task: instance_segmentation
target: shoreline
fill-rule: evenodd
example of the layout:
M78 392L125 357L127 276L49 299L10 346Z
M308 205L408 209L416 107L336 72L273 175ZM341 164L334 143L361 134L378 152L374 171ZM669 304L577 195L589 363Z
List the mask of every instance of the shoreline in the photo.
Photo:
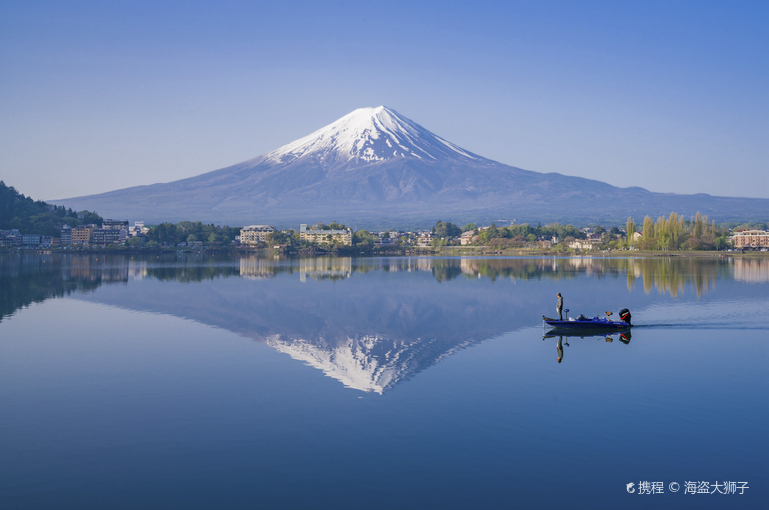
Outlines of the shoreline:
M544 250L488 250L483 247L462 248L416 249L394 250L363 250L347 249L330 251L318 250L292 250L268 248L221 247L208 247L200 249L190 249L130 247L113 248L109 247L92 247L84 248L25 249L0 249L0 254L21 253L64 254L162 254L226 254L298 257L415 257L499 257L524 257L583 258L687 258L691 257L702 258L769 258L769 252L755 251L642 251L638 250L628 251L594 252L577 253L555 252Z

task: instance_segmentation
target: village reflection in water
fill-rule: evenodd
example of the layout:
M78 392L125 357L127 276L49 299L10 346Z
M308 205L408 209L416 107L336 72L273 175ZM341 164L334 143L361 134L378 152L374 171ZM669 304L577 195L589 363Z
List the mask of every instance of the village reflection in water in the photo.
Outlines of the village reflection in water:
M348 257L323 257L299 259L297 267L280 264L290 259L254 257L240 258L240 276L259 279L270 278L282 273L299 272L301 281L306 281L308 277L315 279L348 279L352 274L372 271L395 272L403 271L410 272L422 271L432 273L437 281L449 281L460 276L474 278L488 278L493 281L499 278L521 279L542 278L559 279L572 278L580 274L597 277L626 275L628 289L633 291L638 281L642 279L642 288L647 293L653 290L675 296L686 291L687 286L699 296L715 287L716 277L731 276L736 280L756 283L769 281L769 259L674 257L632 258L502 258L495 259L481 258L445 258L431 257L355 259Z
M297 272L300 280L339 280L349 278L354 274L374 271L389 272L430 272L437 281L449 281L459 277L499 279L530 279L534 278L567 279L582 274L599 278L626 275L628 289L633 290L639 282L646 293L655 290L675 296L689 288L699 296L714 288L717 277L729 276L738 281L750 283L769 283L769 258L720 258L674 257L632 258L442 258L435 257L379 258L326 257L298 258L245 256L241 257L161 256L134 257L119 255L66 255L16 254L0 254L0 279L36 275L60 275L62 281L98 282L102 283L125 282L129 279L155 278L159 280L194 282L215 278L240 277L252 279L266 279Z
M695 299L715 290L716 281L769 282L769 260L725 257L583 258L451 258L429 257L377 258L322 257L293 259L281 257L181 255L130 256L97 254L0 254L0 321L32 303L69 296L122 308L174 315L224 329L265 344L319 370L350 388L380 394L466 347L513 330L532 326L532 318L553 307L555 290L580 277L579 286L594 285L596 293L611 302L640 303L652 291L675 298L686 293ZM628 333L596 338L602 342L628 344L632 336ZM558 355L570 341L558 336ZM185 285L196 283L207 285L196 293ZM380 277L372 281L367 275L379 273ZM517 293L516 284L528 285ZM164 285L165 281L184 285ZM506 285L491 285L505 280Z

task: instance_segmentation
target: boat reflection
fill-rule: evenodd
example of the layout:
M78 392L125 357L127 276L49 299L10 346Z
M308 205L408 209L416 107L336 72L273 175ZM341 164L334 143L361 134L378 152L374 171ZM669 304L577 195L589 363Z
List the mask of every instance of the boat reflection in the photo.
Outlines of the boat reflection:
M557 330L553 329L542 335L542 341L554 338L559 338L556 345L557 355L557 362L561 363L564 356L564 346L570 347L569 340L574 338L602 340L606 343L612 343L616 339L623 344L628 345L633 337L630 330L624 331L619 333L615 332L608 334L604 332L582 330L570 332L562 330Z
M633 337L630 330L619 332L612 332L608 333L604 330L578 330L572 331L552 329L543 335L543 340L550 338L580 338L585 339L589 338L598 339L604 339L608 342L612 342L615 337L627 345Z

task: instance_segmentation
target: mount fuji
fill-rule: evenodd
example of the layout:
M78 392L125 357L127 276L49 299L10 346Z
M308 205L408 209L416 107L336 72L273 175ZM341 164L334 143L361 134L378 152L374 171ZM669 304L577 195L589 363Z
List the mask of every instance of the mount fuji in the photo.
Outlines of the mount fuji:
M769 219L769 200L655 193L637 187L619 188L598 181L558 174L528 171L483 158L436 135L388 107L360 108L311 134L251 160L175 182L133 187L96 195L50 201L79 210L94 210L106 217L142 219L148 222L195 220L230 224L269 223L279 227L294 227L299 223L336 220L369 228L397 226L425 227L440 219L462 223L507 219L521 221L622 222L631 215L640 220L645 214L656 216L674 211L690 216L699 211L717 220Z

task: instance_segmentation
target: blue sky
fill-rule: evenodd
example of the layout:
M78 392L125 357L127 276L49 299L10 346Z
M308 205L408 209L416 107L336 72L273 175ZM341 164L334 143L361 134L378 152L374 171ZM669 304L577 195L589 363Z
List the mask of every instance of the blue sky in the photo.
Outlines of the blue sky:
M387 105L441 136L477 154L529 170L568 174L657 191L769 198L769 2L445 2L194 2L6 2L0 3L0 179L37 199L63 198L188 177L250 159L307 134L362 106Z

